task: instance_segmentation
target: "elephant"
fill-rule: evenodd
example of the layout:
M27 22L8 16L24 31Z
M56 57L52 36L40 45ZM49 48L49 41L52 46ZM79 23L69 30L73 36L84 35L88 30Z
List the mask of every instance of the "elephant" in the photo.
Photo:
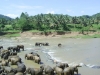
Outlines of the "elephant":
M6 73L1 73L0 75L9 75Z
M64 75L72 75L72 72L70 68L68 66L66 69L65 67L63 71Z
M10 53L7 53L3 55L3 59L8 59L8 58L10 55Z
M35 74L34 69L35 68L27 68L25 73L28 74L34 75Z
M7 60L2 60L1 62L1 66L9 66L9 64Z
M16 46L13 46L13 52L20 52L20 48Z
M65 75L74 75L74 72L76 72L77 74L78 75L78 70L79 69L75 66L71 67L66 67L63 72L64 74Z
M0 46L0 49L3 49L3 46Z
M7 49L12 52L20 52L20 48L16 46L11 46L13 47L8 47Z
M61 47L63 45L60 43L59 42L58 47Z
M64 69L65 67L69 67L70 66L66 63L63 63L59 62L55 65L58 67Z
M0 74L4 72L4 69L2 68L0 68ZM1 66L0 65L0 67L1 67Z
M12 52L13 51L13 47L8 47L7 49Z
M33 56L33 60L37 63L40 64L41 60L41 58L37 56Z
M10 54L9 50L3 50L1 53L1 59L4 58L4 59L8 59L8 57Z
M9 73L13 72L13 70L10 66L7 66L3 67L4 72L8 74Z
M5 59L9 59L8 58L10 54L11 53L7 50L3 50L1 54L1 58Z
M39 43L37 42L36 41L35 46L39 46Z
M24 73L23 69L18 67L17 68L13 68L13 71L16 75L16 73L20 72Z
M54 68L53 66L54 73L57 75L63 75L63 69L59 67L55 66Z
M49 43L43 43L37 42L36 41L35 46L49 46Z
M18 48L23 50L24 52L24 45L17 45Z
M43 46L49 46L49 43L42 43Z
M21 68L23 73L26 71L26 67L23 63L17 62L18 69L19 68Z
M21 63L22 62L20 57L18 56L9 56L8 61L9 62L11 62L11 65L16 65L18 61L19 62Z
M44 44L42 43L37 42L36 41L35 46L42 46Z
M28 60L32 60L33 58L33 54L29 53L30 54L25 54L25 60L27 57Z
M29 68L26 70L26 74L29 73L27 74L36 75L43 75L43 69L41 68Z
M68 63L62 63L64 64L64 68L69 67Z
M74 73L75 71L77 74L78 75L78 70L77 66L72 66L74 67L71 67L72 72ZM75 74L73 74L73 75L74 75Z
M42 69L43 69L43 74L50 75L54 75L54 69L48 65L44 65L44 64L39 67Z

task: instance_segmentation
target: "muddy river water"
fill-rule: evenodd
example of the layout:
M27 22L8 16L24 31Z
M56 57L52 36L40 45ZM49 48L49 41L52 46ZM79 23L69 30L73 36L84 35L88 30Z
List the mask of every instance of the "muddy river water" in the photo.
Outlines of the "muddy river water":
M21 40L19 40L15 38L1 38L0 41L0 46L1 44L4 48L5 49L10 46L14 46L19 44L23 44L25 47L25 51L21 51L21 52L17 54L22 58L22 60L26 65L28 67L38 67L40 66L32 61L27 60L26 61L24 57L25 55L25 54L33 51L38 53L38 55L39 53L43 63L51 66L55 66L56 65L52 62L52 58L53 59L60 62L67 62L69 65L74 64L79 64L83 66L81 67L79 67L79 75L100 75L100 38L83 39L79 38L75 39L76 38L47 38L43 39L33 38L18 38ZM48 42L50 46L47 46L35 47L35 43L37 42L44 42L42 43ZM63 45L60 47L58 47L57 43L61 43Z

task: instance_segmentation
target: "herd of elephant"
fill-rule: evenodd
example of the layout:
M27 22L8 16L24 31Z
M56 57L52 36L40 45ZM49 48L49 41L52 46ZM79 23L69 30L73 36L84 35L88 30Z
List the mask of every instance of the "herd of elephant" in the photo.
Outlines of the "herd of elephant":
M24 52L24 45L16 45L18 46L8 47L7 50L3 50L3 46L0 46L0 54L1 58L0 63L0 75L74 75L75 71L77 74L78 75L78 67L81 67L78 65L70 66L66 63L57 62L55 66L53 67L50 66L45 64L41 63L41 58L39 54L35 52L32 52L25 54L25 59L30 60L36 61L34 62L40 65L40 68L34 68L34 67L32 68L28 67L28 69L24 63L23 63L21 58L18 54L18 51L19 53L21 48ZM44 43L36 43L35 46L41 46L39 45L48 46L50 45L48 43L42 44ZM17 65L17 68L12 68L11 65ZM61 46L61 44L58 44L58 46Z

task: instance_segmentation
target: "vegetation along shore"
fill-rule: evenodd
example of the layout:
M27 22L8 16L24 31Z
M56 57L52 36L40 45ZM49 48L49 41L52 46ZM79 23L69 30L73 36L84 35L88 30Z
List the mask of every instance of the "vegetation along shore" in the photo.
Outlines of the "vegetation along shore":
M92 37L93 38L99 38L100 36L100 13L95 14L91 16L87 15L79 16L72 16L60 14L40 14L33 16L29 16L27 12L23 13L23 11L20 16L21 17L18 17L14 19L4 16L6 17L3 16L5 15L0 15L0 36L13 37L13 36L17 37L25 35L26 32L29 36L43 35L40 37L44 36L42 37L47 36L45 37L49 36L56 37L54 36L59 36L61 35L63 37L80 37L84 38L82 37L88 38Z

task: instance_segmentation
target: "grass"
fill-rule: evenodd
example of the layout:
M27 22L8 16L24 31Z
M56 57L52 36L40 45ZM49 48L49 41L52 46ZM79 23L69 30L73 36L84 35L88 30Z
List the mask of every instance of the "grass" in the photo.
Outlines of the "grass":
M5 32L22 32L19 30L9 30L7 31L2 31Z
M2 35L5 37L19 37L21 35L19 33L15 33L13 34L8 34Z
M95 34L91 35L79 35L71 38L100 38L100 34Z

